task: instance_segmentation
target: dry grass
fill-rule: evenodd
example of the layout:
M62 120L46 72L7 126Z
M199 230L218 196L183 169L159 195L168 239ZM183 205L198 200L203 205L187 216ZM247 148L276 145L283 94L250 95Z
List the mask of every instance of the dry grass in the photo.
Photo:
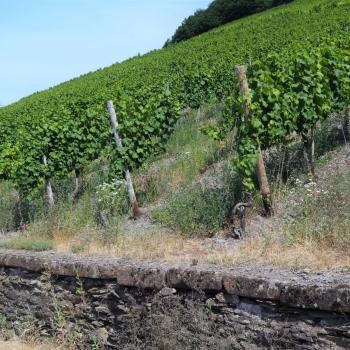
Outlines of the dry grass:
M290 243L284 239L286 234L282 231L269 232L263 235L251 236L241 241L231 240L217 243L212 239L187 238L180 234L173 233L159 229L158 231L139 233L119 234L112 243L106 244L99 239L92 239L87 244L76 238L72 238L66 231L56 231L53 237L57 252L69 253L73 252L88 255L104 255L141 260L163 260L175 262L190 262L195 258L201 263L211 263L223 265L245 264L258 265L269 265L281 267L289 267L293 269L299 269L307 267L316 270L323 270L344 267L350 267L350 250L348 245L341 246L334 241L324 240L303 239L298 242Z
M343 267L350 267L350 252L340 252L335 248L331 248L326 244L313 241L306 241L301 244L295 244L291 246L286 246L276 241L266 243L262 238L256 239L248 239L237 252L224 254L213 256L211 262L223 264L248 263L252 265L265 265L281 267L288 267L292 269L296 269L309 268L313 270L322 270L335 269Z
M87 255L109 255L127 258L140 259L140 260L157 258L162 259L167 259L174 254L174 252L183 250L187 242L181 235L171 235L161 232L153 233L141 235L137 235L133 234L127 235L122 234L115 238L113 243L106 244L100 240L95 240L85 245L75 239L61 236L55 239L57 252L70 252L74 251L74 247L82 246L81 253Z
M255 265L266 265L296 269L308 268L316 270L325 270L346 267L350 267L350 251L340 250L335 246L329 246L326 242L306 241L297 244L289 245L281 243L279 234L274 237L250 237L242 241L228 241L224 243L216 243L211 239L188 239L178 234L160 233L156 233L143 236L136 236L132 235L119 237L114 244L104 245L98 242L91 243L81 253L85 255L104 255L141 260L164 260L174 262L190 262L195 258L200 263L210 263L222 265L248 264ZM71 252L74 242L67 241L61 241L56 249L61 252Z
M61 346L55 345L51 343L49 344L43 344L39 345L35 344L28 344L17 341L0 341L0 350L65 350L65 348Z

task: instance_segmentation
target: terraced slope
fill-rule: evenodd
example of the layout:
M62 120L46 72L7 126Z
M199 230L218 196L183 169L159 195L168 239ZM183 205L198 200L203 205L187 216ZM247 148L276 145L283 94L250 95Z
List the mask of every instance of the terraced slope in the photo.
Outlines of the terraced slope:
M230 94L236 84L233 69L236 64L247 64L272 52L279 52L297 47L317 46L324 36L349 35L350 0L300 0L229 24L180 44L146 54L72 80L56 87L27 97L14 104L0 110L0 178L9 179L25 193L29 193L41 186L47 177L65 176L74 170L79 173L87 163L105 154L112 159L127 159L132 166L137 166L152 155L161 152L167 139L172 131L180 108L195 107L212 98L220 99ZM110 143L108 119L104 105L107 99L114 99L121 127L121 132L125 142L125 151L115 155ZM44 154L48 159L48 167L43 164Z

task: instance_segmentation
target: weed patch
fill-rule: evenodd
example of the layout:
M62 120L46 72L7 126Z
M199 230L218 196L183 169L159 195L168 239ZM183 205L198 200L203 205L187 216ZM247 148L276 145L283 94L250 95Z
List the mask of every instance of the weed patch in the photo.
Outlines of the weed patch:
M285 226L285 230L289 244L299 244L305 241L325 242L331 247L335 247L340 250L350 249L350 204L349 200L350 194L350 181L348 176L337 174L326 189L319 188L315 182L306 183L304 197L298 206L296 212L296 216L293 220L289 220Z
M25 236L21 236L13 238L8 240L0 241L0 247L12 249L32 250L37 251L45 251L54 249L55 246L53 241L45 239L39 238L34 237L36 236L26 235Z

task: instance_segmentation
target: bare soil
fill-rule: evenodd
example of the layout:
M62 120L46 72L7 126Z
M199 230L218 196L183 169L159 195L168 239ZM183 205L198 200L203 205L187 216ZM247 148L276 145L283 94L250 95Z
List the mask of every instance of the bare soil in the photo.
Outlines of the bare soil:
M64 348L55 346L53 344L39 345L28 345L24 343L17 341L0 341L0 350L64 350Z

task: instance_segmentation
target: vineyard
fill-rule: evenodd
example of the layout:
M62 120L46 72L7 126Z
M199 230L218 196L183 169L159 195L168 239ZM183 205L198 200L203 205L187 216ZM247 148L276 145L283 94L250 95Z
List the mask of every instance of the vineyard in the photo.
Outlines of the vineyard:
M350 0L297 0L292 3L229 24L187 41L90 73L39 93L34 94L0 110L0 179L10 181L21 196L31 199L39 196L47 179L65 178L74 172L78 176L93 161L102 157L108 160L110 178L122 177L125 161L133 171L150 158L162 153L179 117L180 110L195 108L209 101L220 103L223 110L223 118L204 129L205 133L216 139L221 139L234 130L236 155L234 162L237 170L241 173L245 187L250 191L254 188L254 175L258 150L287 144L298 134L308 146L313 144L312 136L317 124L327 119L331 112L342 111L350 104ZM106 107L106 100L113 100L118 118L123 147L116 150L113 140ZM235 72L235 65L246 65L250 90L249 96L241 98ZM248 101L251 107L250 117L245 116L242 107ZM308 150L312 165L312 149Z

